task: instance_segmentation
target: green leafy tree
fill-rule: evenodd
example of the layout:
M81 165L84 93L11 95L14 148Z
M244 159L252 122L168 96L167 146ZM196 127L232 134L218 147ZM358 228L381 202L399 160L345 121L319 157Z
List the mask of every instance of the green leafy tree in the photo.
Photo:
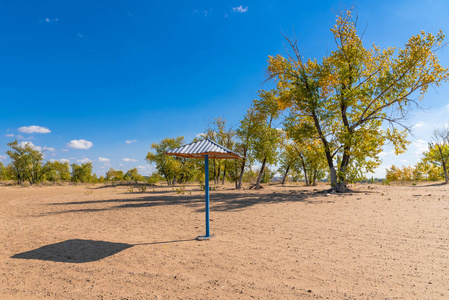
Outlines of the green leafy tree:
M71 177L70 171L70 167L68 162L51 161L47 161L45 165L44 166L48 171L46 174L46 179L50 181L53 181L54 183L58 181L70 181Z
M279 154L279 159L278 166L279 164L278 172L282 174L283 174L281 182L281 184L285 184L286 181L289 173L292 169L294 165L298 162L299 158L298 153L295 148L295 146L292 141L286 141L288 142L284 143Z
M263 183L270 183L270 181L274 178L275 174L274 170L273 172L269 167L266 167L264 172L263 173L262 177L260 182Z
M424 153L424 159L438 167L442 168L442 172L444 175L445 183L448 184L448 176L449 154L449 127L442 129L437 129L433 131L432 137L433 141L429 143L429 147L428 151Z
M164 178L157 172L153 172L148 178L147 182L150 184L155 184L162 180L164 180Z
M8 180L7 169L1 161L0 164L0 180Z
M236 152L242 154L244 158L240 160L239 166L238 177L238 181L237 188L240 189L242 188L242 181L246 181L244 178L245 172L247 169L252 172L251 167L253 160L252 151L253 153L253 139L255 135L255 130L257 127L257 122L256 117L255 110L252 105L244 117L240 122L240 126L236 131L237 140L235 144L235 148Z
M176 184L177 180L177 176L182 165L181 160L172 156L166 155L166 152L171 149L178 147L182 145L184 141L184 137L178 137L176 138L168 138L164 139L159 143L154 143L150 146L154 152L148 152L146 158L147 162L155 164L158 171L160 175L164 177L168 185L172 185Z
M144 177L141 175L139 173L137 168L133 168L133 169L128 170L125 175L124 178L126 181L133 181L136 183L138 183L140 181L144 181Z
M15 141L7 144L11 149L6 152L11 159L11 163L10 164L13 177L20 184L27 180L31 184L37 183L41 181L48 170L44 167L42 163L43 159L43 153L34 148L31 143L19 144L16 139Z
M208 126L205 133L205 137L219 144L224 146L226 141L226 119L219 117L220 118L215 118L211 126ZM212 165L211 171L213 180L215 184L219 184L221 171L223 169L224 174L223 178L225 177L226 171L226 165L224 164L224 160L220 159L211 159Z
M281 132L275 127L277 127L275 123L280 115L280 112L276 96L276 91L260 91L260 100L254 100L253 104L256 123L253 129L253 136L252 140L253 146L253 155L256 161L262 164L256 181L255 188L259 190L261 180L267 164L276 164L277 160L278 151L277 151L279 143L281 140Z
M277 80L278 97L281 108L289 108L295 121L301 124L304 135L321 140L329 170L332 188L340 193L346 190L347 175L351 167L356 167L365 171L371 171L380 164L379 154L385 142L392 142L397 154L404 151L408 142L406 138L407 130L399 130L398 127L408 129L404 122L412 104L417 104L416 98L422 100L429 86L439 86L441 82L447 80L449 74L447 69L441 66L435 52L441 48L444 36L440 31L436 36L422 32L410 38L404 49L387 48L383 50L376 46L368 49L363 46L361 38L357 35L356 24L350 11L337 17L337 24L331 29L337 48L320 62L316 60L305 60L300 54L296 41L287 40L291 47L293 55L286 58L279 55L269 58L269 77ZM383 124L391 126L387 129L383 129Z
M84 183L91 182L92 180L92 173L93 167L91 162L90 162L79 165L77 164L72 164L71 167L71 181L77 183Z
M109 171L106 172L106 179L107 181L111 181L113 182L126 180L124 172L120 170L116 170L112 168L110 168ZM131 180L130 176L129 178L128 176L128 180Z

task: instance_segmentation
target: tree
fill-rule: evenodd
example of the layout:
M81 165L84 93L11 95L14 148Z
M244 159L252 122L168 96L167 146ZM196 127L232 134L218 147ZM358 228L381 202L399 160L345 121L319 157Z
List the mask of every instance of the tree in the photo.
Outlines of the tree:
M10 167L13 173L14 179L16 179L19 184L23 183L24 181L28 181L31 185L41 181L43 177L48 170L42 166L43 157L43 153L38 150L30 143L23 143L19 144L16 139L15 141L7 144L11 149L6 152L11 159Z
M284 135L282 138L282 146L279 154L279 158L278 165L279 165L278 172L283 173L281 184L285 184L289 173L294 167L299 160L298 152L299 154L298 145L294 141L288 138Z
M172 156L166 155L166 152L171 149L178 147L182 145L184 141L184 137L179 137L175 138L167 138L163 139L160 143L154 143L150 146L155 152L148 152L146 159L149 163L155 163L158 171L165 179L168 185L172 185L176 184L178 172L181 167L181 160Z
M241 160L239 168L238 183L236 187L237 189L241 189L245 171L247 168L251 171L252 156L251 154L253 149L252 144L254 135L254 131L257 124L255 117L255 111L253 106L247 112L242 121L240 121L240 125L236 132L238 140L236 143L235 148L236 152L241 153L245 157Z
M109 171L106 172L106 180L116 182L114 181L119 181L126 180L124 172L120 170L116 170L112 168L110 168ZM130 177L129 180L131 180Z
M71 178L70 171L70 167L68 162L64 162L54 161L52 162L48 160L44 166L48 171L46 174L46 179L55 183L57 181L69 181Z
M424 155L423 159L416 165L416 168L421 175L421 180L432 181L437 181L442 179L441 173L441 167L431 163L425 155Z
M281 56L269 57L268 77L277 80L278 98L281 109L290 108L292 119L301 124L304 135L321 141L330 173L332 189L339 192L346 191L347 175L351 167L371 171L381 163L378 156L385 142L391 142L397 154L404 151L408 143L406 139L408 128L404 122L411 105L422 99L430 85L438 86L449 77L448 70L440 65L435 52L441 47L444 36L441 31L436 36L422 32L410 38L404 49L387 48L383 50L374 45L371 49L364 48L361 38L357 35L356 24L351 11L338 16L336 25L331 29L337 48L320 62L311 59L305 60L301 55L296 41L287 39L293 53L287 59ZM389 125L389 129L383 129L382 125Z
M133 169L128 170L124 176L124 179L128 181L134 181L137 185L138 181L144 181L144 177L138 173L138 169L137 168L133 168Z
M0 180L7 180L7 168L2 164L4 163L0 162Z
M326 174L326 168L324 156L324 152L321 145L316 139L315 141L304 141L299 150L298 157L299 155L299 164L302 168L306 185L307 186L311 185L314 186L316 185L316 181L325 178Z
M424 153L424 159L428 161L433 164L442 168L444 173L445 183L448 184L448 175L449 153L449 127L441 129L435 129L432 135L432 139L433 141L429 143L429 147L428 151Z
M71 167L72 168L71 175L71 181L77 183L81 182L82 183L91 182L92 178L92 171L93 167L91 162L87 163L85 163L80 165L76 164L72 164Z
M205 137L221 145L225 145L227 137L226 126L226 119L220 117L213 120L212 126L208 126L205 133ZM221 168L224 164L223 179L224 184L224 179L226 172L226 166L221 159L212 159L212 173L213 179L215 184L218 184L220 180Z
M402 168L396 167L394 164L390 169L386 169L386 180L387 182L396 181L419 181L423 179L423 173L419 166L403 166Z
M261 180L267 164L275 164L277 160L277 151L279 143L281 139L281 133L276 127L275 121L278 119L280 112L276 96L276 90L272 90L270 91L259 91L260 99L253 101L254 114L255 122L252 133L253 153L255 160L261 163L261 167L255 185L255 189L259 189Z

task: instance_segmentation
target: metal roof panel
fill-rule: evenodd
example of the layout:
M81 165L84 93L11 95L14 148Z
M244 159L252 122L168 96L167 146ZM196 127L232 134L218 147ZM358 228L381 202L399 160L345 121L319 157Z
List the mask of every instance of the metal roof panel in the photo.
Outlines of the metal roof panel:
M169 150L165 153L168 155L190 158L204 158L205 155L209 155L209 158L218 158L223 159L227 158L232 159L236 159L243 158L241 155L226 148L208 139L206 139L199 141L195 142L172 149Z

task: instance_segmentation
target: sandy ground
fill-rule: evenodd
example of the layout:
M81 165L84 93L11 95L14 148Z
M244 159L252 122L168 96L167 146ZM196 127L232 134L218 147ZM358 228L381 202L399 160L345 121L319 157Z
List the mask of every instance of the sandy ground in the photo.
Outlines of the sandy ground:
M0 299L33 299L38 298L61 299L215 299L307 299L311 298L350 299L449 299L449 186L437 184L424 184L416 186L357 185L351 194L337 195L316 192L326 187L307 187L291 185L267 187L261 191L228 189L211 192L211 232L216 236L208 241L195 241L195 237L204 233L204 196L197 186L188 186L186 195L180 195L166 187L149 188L146 192L129 193L126 187L78 186L30 187L0 187Z

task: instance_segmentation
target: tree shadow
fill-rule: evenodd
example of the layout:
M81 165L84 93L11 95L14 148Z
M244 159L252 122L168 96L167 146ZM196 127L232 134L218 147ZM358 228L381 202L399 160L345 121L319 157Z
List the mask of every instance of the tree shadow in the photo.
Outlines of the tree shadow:
M109 204L113 203L118 205L109 206L101 208L87 208L73 209L43 213L37 216L71 213L92 212L97 212L121 209L140 208L162 206L181 205L196 208L198 213L204 211L204 195L171 195L149 195L128 199L116 199L94 200L74 202L56 203L51 203L47 205L76 206L90 204ZM260 204L272 204L286 202L301 202L311 204L327 203L329 201L321 199L324 195L319 192L307 192L301 191L297 192L290 191L286 192L274 192L270 194L264 194L256 192L250 193L231 193L215 192L210 194L210 211L236 211Z
M449 184L448 184L444 182L439 182L441 183L437 183L422 185L420 185L410 186L413 187L421 188L425 187L429 187L444 186L449 186Z
M148 188L162 188L161 186L157 186L154 184L138 182L118 182L114 184L111 183L105 184L104 184L100 186L92 187L91 189L95 190L98 189L110 188L123 187L128 187L132 186L137 187L145 186Z
M195 239L178 240L136 244L116 243L101 241L77 239L72 239L61 242L44 246L37 249L13 255L11 258L20 259L31 259L47 261L70 263L86 263L100 260L118 253L134 246L155 245L160 244L184 242L191 241L195 241Z

